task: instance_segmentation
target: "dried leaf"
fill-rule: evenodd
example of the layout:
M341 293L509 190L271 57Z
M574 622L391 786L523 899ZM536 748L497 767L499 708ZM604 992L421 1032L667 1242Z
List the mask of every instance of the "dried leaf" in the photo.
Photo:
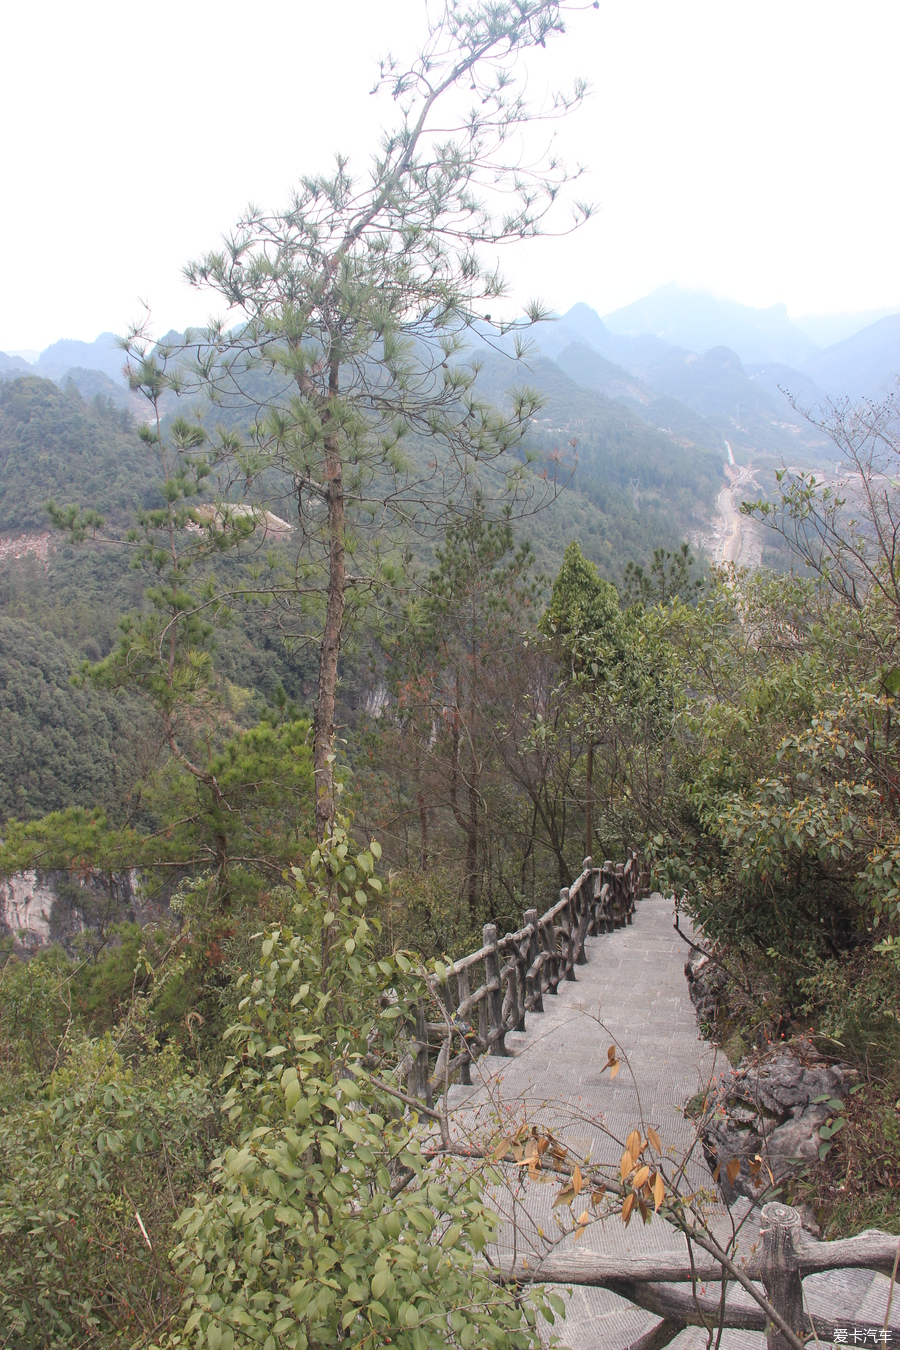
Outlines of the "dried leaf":
M512 1150L513 1156L516 1162L521 1162L523 1155L523 1149L521 1144L517 1141L512 1144Z
M651 1171L647 1165L644 1165L639 1168L634 1177L632 1184L635 1191L640 1191L648 1180Z
M578 1225L574 1232L574 1240L578 1240L582 1236L588 1224L590 1218L589 1211L585 1210L579 1217L578 1221Z
M630 1219L635 1202L635 1197L634 1192L630 1192L623 1203L622 1212L622 1217L623 1223L627 1225Z
M617 1051L615 1045L610 1045L607 1052L608 1058L608 1065L611 1066L617 1061Z
M576 1164L573 1169L572 1176L572 1184L575 1195L579 1195L583 1187L583 1181L581 1172L579 1166Z
M657 1153L662 1153L662 1146L660 1138L656 1130L652 1127L648 1127L647 1134L648 1141Z
M538 1151L541 1156L545 1153L550 1145L550 1140L547 1136L539 1138L538 1143Z
M721 1166L717 1165L713 1172L713 1180L718 1183L720 1172L720 1167Z
M658 1173L654 1182L653 1191L655 1206L655 1210L658 1211L665 1197L665 1187L662 1176Z
M620 1066L620 1062L616 1061L611 1068L611 1075L610 1073L611 1080L615 1078L619 1072Z
M646 1224L649 1220L649 1210L643 1199L639 1198L638 1203L639 1210L643 1221Z
M591 1197L591 1204L595 1207L601 1203L606 1193L606 1189L605 1186L601 1186L592 1192Z
M563 1162L567 1155L567 1150L561 1145L555 1142L554 1143L551 1152L551 1157L557 1162Z
M641 1152L641 1138L639 1132L634 1129L629 1135L626 1141L626 1148L635 1159L639 1157Z
M567 1204L571 1205L575 1197L575 1192L571 1184L566 1183L559 1192L553 1202L552 1208L555 1208L562 1204Z
M739 1174L741 1169L741 1165L740 1160L736 1158L732 1158L729 1162L726 1169L726 1174L729 1184L733 1186L735 1181Z
M497 1163L507 1156L512 1147L512 1141L508 1138L502 1138L491 1154L491 1161Z
M626 1149L622 1156L620 1164L620 1174L623 1182L634 1168L634 1163L630 1152Z

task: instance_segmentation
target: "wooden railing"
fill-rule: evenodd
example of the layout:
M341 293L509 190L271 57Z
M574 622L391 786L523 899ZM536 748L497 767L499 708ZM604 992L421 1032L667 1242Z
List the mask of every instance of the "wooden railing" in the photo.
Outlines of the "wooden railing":
M873 1229L853 1238L826 1242L811 1239L803 1232L799 1212L775 1200L761 1207L760 1246L749 1258L716 1260L715 1244L695 1235L702 1248L691 1257L687 1252L606 1255L581 1251L552 1251L543 1261L518 1257L512 1265L491 1268L492 1280L518 1284L545 1283L604 1288L663 1319L629 1346L629 1350L661 1350L688 1325L767 1333L767 1350L791 1350L798 1343L897 1344L890 1320L890 1300L897 1274L900 1238ZM882 1318L886 1334L875 1340L861 1339L859 1332L871 1337L871 1315L865 1328L853 1314L838 1316L832 1311L811 1315L805 1302L802 1281L810 1273L865 1268L890 1277L888 1316ZM780 1325L757 1302L724 1300L706 1287L725 1280L765 1296ZM692 1285L690 1290L672 1288L673 1284Z
M557 902L540 917L536 909L525 910L521 928L498 939L496 925L484 925L482 947L445 967L445 977L438 987L442 1021L427 1021L424 1001L420 1003L412 1034L413 1064L408 1081L410 1093L433 1105L433 1092L457 1077L462 1084L471 1085L470 1063L481 1053L508 1055L504 1037L511 1031L525 1031L527 1014L543 1012L545 995L555 995L562 980L575 980L575 967L586 963L585 939L632 923L637 902L649 892L649 871L642 868L638 856L629 850L625 863L605 862L595 869L591 858L584 859L583 870L570 887L561 890ZM434 1070L430 1071L432 1049L438 1051Z

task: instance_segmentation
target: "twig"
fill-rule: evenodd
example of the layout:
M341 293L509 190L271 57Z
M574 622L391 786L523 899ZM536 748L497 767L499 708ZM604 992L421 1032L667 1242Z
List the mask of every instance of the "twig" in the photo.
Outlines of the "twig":
M149 1251L153 1252L153 1247L141 1216L135 1203L129 1193L127 1188L123 1183L123 1191L134 1211L139 1226Z
M373 1077L369 1080L378 1088L415 1109L418 1113L438 1122L441 1128L442 1143L445 1150L449 1150L451 1145L447 1116L428 1107L418 1099L406 1094L377 1078Z

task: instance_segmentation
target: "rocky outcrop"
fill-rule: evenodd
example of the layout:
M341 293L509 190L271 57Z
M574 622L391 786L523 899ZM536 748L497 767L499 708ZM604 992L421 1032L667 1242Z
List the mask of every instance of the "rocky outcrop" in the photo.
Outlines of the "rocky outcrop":
M720 1005L724 1000L726 981L726 974L722 966L704 954L693 955L685 965L685 975L688 982L689 993L701 1026L711 1028L715 1025Z
M753 1059L747 1058L716 1082L707 1094L700 1124L703 1149L711 1170L718 1169L718 1181L727 1205L741 1195L756 1200L763 1186L783 1180L799 1166L818 1159L821 1140L819 1131L828 1119L839 1114L833 1103L842 1101L859 1075L846 1065L825 1063L810 1042L802 1040ZM735 1159L740 1165L739 1172L729 1166Z
M56 898L54 890L39 877L37 871L29 870L0 882L0 930L5 935L12 935L16 941L24 945L35 946L47 945L50 940L50 918Z
M107 927L117 922L146 920L145 916L137 873L77 875L58 870L42 871L30 869L0 881L0 936L11 936L16 947L23 950L36 950L58 941L68 947L77 935L90 928Z

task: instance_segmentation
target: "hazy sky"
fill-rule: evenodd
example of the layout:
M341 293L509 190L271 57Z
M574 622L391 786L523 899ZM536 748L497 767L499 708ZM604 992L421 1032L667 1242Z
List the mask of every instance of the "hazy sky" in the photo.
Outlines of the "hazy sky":
M900 177L897 173L896 67L900 22L898 0L713 0L602 0L570 21L570 33L528 59L532 88L583 74L593 83L591 103L560 130L565 151L591 165L590 194L601 211L576 239L535 243L507 255L503 267L522 301L536 294L559 310L584 299L603 314L672 279L758 306L784 301L792 315L900 305ZM424 0L267 0L265 6L222 0L153 0L148 4L8 0L3 19L4 69L0 90L3 286L0 304L0 350L42 348L61 336L92 339L103 329L121 331L147 298L161 330L205 319L210 301L189 291L179 277L184 261L216 243L248 200L277 207L297 174L324 166L335 148L365 160L383 111L369 93L379 53L412 51L424 27Z

